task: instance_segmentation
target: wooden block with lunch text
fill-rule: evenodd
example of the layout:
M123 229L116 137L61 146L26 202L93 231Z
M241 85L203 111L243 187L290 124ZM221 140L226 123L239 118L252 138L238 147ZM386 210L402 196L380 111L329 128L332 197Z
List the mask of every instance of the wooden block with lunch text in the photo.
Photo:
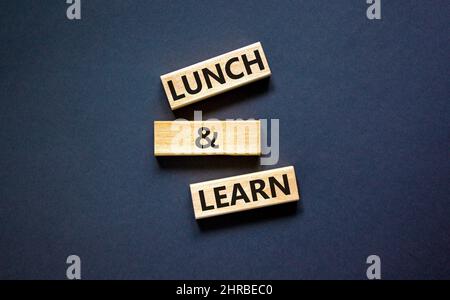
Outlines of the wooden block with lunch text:
M257 156L261 155L261 128L259 120L250 120L246 121L154 121L154 156L176 156L207 155L230 155Z
M171 108L173 110L241 86L270 76L271 72L265 55L261 43L258 42L253 44L181 69L161 76L161 80Z
M200 219L210 217L268 206L291 202L299 200L299 196L294 167L287 167L237 176L192 184L190 186L195 216L196 219Z

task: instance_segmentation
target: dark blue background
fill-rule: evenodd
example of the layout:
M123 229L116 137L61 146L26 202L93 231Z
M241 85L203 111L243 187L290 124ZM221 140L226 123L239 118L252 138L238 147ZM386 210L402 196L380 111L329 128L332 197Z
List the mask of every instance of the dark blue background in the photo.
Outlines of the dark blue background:
M382 21L367 21L365 0L251 1L82 1L82 21L67 21L65 1L9 1L0 3L0 147L0 278L65 279L67 255L74 254L81 256L83 279L197 279L269 279L366 278L366 256L376 254L381 257L383 279L450 278L450 126L449 33L450 7L448 1L382 1ZM156 159L153 155L153 120L192 119L194 109L202 109L205 118L280 118L280 160L276 166L261 167L257 160L246 158L174 158ZM199 224L195 221L188 187L190 183L294 164L302 196L299 206L281 206L217 218ZM272 70L272 78L201 102L173 114L162 90L159 75L261 40Z

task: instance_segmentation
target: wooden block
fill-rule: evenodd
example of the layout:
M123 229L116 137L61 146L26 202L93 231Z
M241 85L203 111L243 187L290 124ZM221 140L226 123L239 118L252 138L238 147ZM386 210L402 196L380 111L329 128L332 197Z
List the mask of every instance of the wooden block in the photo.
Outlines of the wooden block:
M241 86L266 77L270 76L271 72L265 55L260 42L256 43L227 53L190 66L161 76L161 80L171 108L173 110Z
M192 184L190 186L195 216L196 219L204 218L247 210L279 204L296 201L299 200L299 196L294 168L291 166L287 167L237 176L198 183Z
M154 121L154 156L204 155L252 155L257 156L261 155L261 128L259 120L251 120L247 121Z

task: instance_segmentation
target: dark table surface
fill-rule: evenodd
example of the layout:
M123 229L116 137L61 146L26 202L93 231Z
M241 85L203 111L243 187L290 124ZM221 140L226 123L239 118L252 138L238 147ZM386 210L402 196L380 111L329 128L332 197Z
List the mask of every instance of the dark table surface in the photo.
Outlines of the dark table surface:
M82 20L68 21L65 1L19 1L2 1L0 5L0 279L66 279L66 258L73 253L81 257L83 279L296 279L366 279L366 258L373 253L381 257L382 279L450 278L450 119L449 34L450 6L448 1L382 1L382 20L371 21L366 18L366 0L242 1L82 1ZM261 166L258 160L246 158L208 157L156 159L153 155L153 120L193 119L193 110L202 110L204 118L280 119L280 159L275 166ZM270 81L253 84L174 112L170 110L158 76L261 40L273 73ZM290 165L295 166L302 199L298 206L280 206L195 222L189 190L190 183Z

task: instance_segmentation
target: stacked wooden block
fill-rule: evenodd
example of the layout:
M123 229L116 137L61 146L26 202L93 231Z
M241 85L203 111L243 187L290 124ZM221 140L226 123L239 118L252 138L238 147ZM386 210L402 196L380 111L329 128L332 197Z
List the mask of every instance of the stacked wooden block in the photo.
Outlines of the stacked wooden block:
M262 46L259 42L161 76L161 80L171 108L174 110L272 75ZM259 120L249 120L247 121L154 121L154 156L232 155L237 156L261 156L261 125ZM299 195L293 166L226 178L191 184L190 186L195 216L198 219L273 205L299 200Z

